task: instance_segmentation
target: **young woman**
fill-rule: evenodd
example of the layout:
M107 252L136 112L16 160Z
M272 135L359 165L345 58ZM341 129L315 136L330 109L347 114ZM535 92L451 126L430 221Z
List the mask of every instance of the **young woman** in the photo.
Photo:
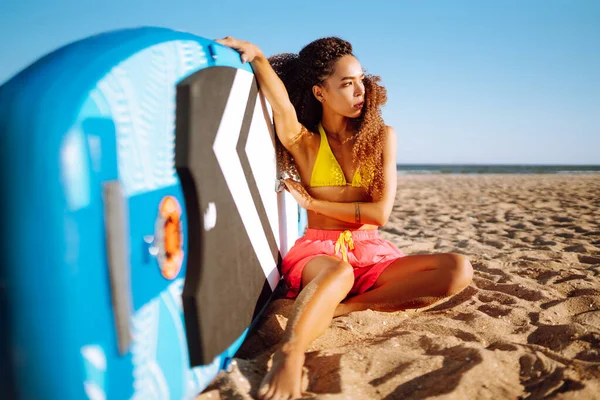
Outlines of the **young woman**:
M472 267L465 257L457 254L405 255L388 242L379 238L377 228L387 222L393 206L397 186L396 153L396 132L382 120L380 107L386 102L386 90L378 84L379 78L364 75L360 62L353 56L351 43L335 37L319 39L307 45L297 54L281 54L267 59L258 47L248 42L228 37L217 41L240 52L243 61L251 63L261 90L272 107L278 140L278 151L282 169L288 178L284 180L285 187L308 213L308 229L304 236L298 240L283 260L282 271L289 290L288 297L296 297L294 314L288 322L286 333L279 349L274 355L271 369L262 382L257 395L262 399L288 399L301 397L301 376L305 350L328 327L333 317L353 311L368 309L390 311L423 307L459 292L472 281Z

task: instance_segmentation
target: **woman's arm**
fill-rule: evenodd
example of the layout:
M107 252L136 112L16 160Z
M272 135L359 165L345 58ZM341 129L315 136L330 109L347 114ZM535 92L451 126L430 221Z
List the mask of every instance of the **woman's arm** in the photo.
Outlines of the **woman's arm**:
M277 135L283 146L290 150L298 138L302 127L298 120L296 112L291 102L287 91L283 83L271 66L267 59L259 48L251 43L229 37L223 39L215 40L219 43L238 51L243 62L251 62L255 75L261 90L272 107Z
M290 191L298 202L304 208L348 223L370 224L382 226L387 222L393 206L397 187L396 154L396 150L397 140L395 130L391 127L387 127L385 143L383 153L383 170L385 186L381 197L374 202L364 203L354 203L332 202L312 198L299 183L289 180L285 181L286 186Z

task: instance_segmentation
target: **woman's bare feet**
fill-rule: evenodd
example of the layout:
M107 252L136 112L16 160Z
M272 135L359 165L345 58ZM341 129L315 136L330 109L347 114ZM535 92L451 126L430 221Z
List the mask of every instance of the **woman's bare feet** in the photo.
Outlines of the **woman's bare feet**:
M271 368L261 383L258 392L258 398L261 400L281 400L296 399L302 397L301 390L302 369L304 364L305 356L303 351L298 351L294 349L290 349L283 345L282 349L275 352Z

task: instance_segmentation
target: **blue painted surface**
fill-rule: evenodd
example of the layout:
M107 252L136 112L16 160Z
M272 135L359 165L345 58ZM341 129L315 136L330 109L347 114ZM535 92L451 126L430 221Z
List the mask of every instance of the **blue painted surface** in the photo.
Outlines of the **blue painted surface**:
M189 369L181 300L186 263L174 280L166 280L141 238L154 234L158 206L163 196L174 196L182 206L184 230L186 218L183 194L173 163L175 84L197 70L215 65L251 70L249 64L241 64L238 53L191 34L156 28L142 28L102 34L74 43L44 57L0 87L0 187L3 193L1 207L5 218L2 228L4 261L0 264L0 339L3 361L0 373L0 393L12 393L26 399L115 399L190 398L203 389L239 348L247 331L224 353L207 366ZM106 254L106 233L103 216L102 183L117 178L123 186L129 210L131 276L133 301L133 343L126 355L118 355Z

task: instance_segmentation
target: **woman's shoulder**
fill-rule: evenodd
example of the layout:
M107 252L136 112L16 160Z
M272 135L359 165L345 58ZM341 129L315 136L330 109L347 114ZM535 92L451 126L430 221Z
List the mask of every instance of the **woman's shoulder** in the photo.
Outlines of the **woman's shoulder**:
M395 130L392 126L388 125L385 125L385 131L386 139L391 139L395 140L397 136L397 134Z
M385 135L384 139L385 145L384 147L389 150L391 148L395 149L396 148L397 140L397 134L395 130L392 126L386 125L385 126Z

